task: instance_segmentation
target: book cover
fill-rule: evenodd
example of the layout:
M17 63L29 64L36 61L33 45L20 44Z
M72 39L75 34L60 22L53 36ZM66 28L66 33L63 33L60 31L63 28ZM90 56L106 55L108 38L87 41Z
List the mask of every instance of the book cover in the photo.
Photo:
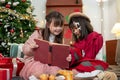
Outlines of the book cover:
M69 68L69 62L65 59L68 57L69 53L69 45L64 44L52 43L54 44L49 44L49 42L44 40L39 40L35 39L36 44L40 46L35 50L34 59L43 63L45 63L49 64L53 66L59 66L61 68Z
M65 59L68 57L69 53L69 46L64 44L52 44L52 54L51 52L52 56L51 55L52 59L51 64L54 66L58 66L62 68L69 68L69 62Z
M43 40L41 40L35 39L36 44L40 47L36 48L34 52L35 52L34 55L34 60L39 61L46 64L51 64L51 53L49 51L49 43L47 41Z

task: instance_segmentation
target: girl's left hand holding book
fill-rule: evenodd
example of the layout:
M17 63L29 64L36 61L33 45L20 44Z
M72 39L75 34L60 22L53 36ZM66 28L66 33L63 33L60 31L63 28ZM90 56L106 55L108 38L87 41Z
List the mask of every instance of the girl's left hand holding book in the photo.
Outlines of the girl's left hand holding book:
M72 58L71 54L70 53L66 59L68 62L71 62Z

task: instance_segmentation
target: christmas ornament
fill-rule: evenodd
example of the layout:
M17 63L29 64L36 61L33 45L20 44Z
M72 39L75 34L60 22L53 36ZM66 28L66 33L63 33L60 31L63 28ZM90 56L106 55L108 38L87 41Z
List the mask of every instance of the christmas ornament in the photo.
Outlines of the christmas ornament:
M10 33L14 33L14 29L12 29L11 28Z
M72 33L70 29L68 29L65 31L64 38L68 39L71 39L72 37Z
M17 2L13 2L13 6L17 6L19 4Z
M67 23L69 23L69 17L68 14L65 18Z
M6 4L6 8L10 8L10 4Z
M22 2L26 2L26 0L22 0Z
M23 31L21 27L20 32L20 37L23 38Z

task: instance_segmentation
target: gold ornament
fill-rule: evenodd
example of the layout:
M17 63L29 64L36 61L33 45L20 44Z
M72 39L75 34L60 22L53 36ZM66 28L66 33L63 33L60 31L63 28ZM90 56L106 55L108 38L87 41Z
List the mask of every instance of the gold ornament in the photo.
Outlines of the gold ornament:
M20 32L20 37L23 38L23 31L21 27Z

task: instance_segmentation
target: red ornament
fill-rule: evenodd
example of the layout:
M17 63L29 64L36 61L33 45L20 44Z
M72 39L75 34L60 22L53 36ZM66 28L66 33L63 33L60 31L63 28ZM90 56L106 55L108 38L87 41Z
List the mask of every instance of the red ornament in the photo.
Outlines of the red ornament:
M22 2L26 2L26 0L22 0Z
M65 31L64 38L69 39L73 38L72 37L72 33L70 29L69 29Z
M14 33L14 29L11 29L10 32L13 33Z
M10 8L10 4L6 4L5 8L6 6L6 8Z

